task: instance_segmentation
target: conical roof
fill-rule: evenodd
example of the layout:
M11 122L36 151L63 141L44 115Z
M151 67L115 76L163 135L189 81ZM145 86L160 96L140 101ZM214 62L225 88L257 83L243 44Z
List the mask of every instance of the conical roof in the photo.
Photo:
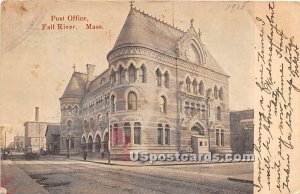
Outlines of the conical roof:
M83 97L86 91L86 85L87 75L82 73L76 72L75 71L72 75L70 80L62 96L62 98L67 97Z
M169 53L173 55L175 54L174 48L175 48L177 42L184 33L184 32L171 26L170 25L152 17L132 7L129 13L121 31L115 44L113 49L123 46L130 45L142 45L147 47L152 48Z

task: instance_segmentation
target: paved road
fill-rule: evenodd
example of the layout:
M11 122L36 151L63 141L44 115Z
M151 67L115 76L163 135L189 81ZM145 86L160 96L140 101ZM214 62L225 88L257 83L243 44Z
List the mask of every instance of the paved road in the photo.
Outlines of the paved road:
M112 193L202 193L252 193L252 185L248 183L243 183L230 181L226 178L232 173L238 175L240 170L240 174L251 173L252 163L231 164L207 165L202 164L198 165L170 166L153 166L135 167L113 166L88 162L67 160L54 160L44 159L37 161L15 161L14 163L34 178L38 179L41 184L45 185L45 189L51 193Z

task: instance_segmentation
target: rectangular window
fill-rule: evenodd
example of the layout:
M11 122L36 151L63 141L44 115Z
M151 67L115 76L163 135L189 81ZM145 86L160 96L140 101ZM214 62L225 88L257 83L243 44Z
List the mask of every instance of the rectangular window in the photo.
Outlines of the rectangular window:
M74 137L73 137L69 140L71 140L70 144L70 148L73 149L74 149L75 145L74 147L75 143L74 142Z
M168 129L166 125L165 134L165 144L170 144L170 130L169 127Z
M199 144L199 146L203 147L202 146L202 141L200 141Z
M119 136L118 128L116 127L114 127L113 134L114 141L114 145L118 145L119 144L118 140Z
M193 103L191 103L191 116L194 116L195 114L195 104Z
M141 144L141 140L140 136L141 136L140 132L140 128L135 127L134 130L134 143L137 144Z
M125 123L124 126L125 140L125 145L128 144L132 143L131 142L131 128L130 123Z
M157 140L158 144L163 144L163 129L162 124L160 124L158 125L157 134Z
M69 141L70 140L66 139L66 146L67 150L69 146Z

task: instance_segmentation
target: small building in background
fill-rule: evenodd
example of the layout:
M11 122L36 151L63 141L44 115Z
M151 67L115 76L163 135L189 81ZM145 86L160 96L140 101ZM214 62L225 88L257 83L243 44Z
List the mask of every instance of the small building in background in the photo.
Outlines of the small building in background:
M48 154L59 154L60 146L60 124L48 124L47 126L45 135L46 139L46 150Z
M46 129L49 124L57 124L59 123L41 122L39 120L39 109L37 106L35 109L35 121L28 121L24 123L25 131L25 152L38 152L38 153L42 150L46 151L46 139L45 135Z
M231 137L231 144L233 153L243 154L248 153L253 153L254 143L254 110L252 109L246 109L248 110L235 111L231 111L230 113L230 117Z

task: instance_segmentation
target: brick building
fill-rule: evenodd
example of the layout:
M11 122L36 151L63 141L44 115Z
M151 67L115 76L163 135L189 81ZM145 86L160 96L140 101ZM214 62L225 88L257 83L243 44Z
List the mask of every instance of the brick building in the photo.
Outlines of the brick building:
M60 144L60 124L48 124L46 130L45 134L46 140L46 150L48 154L59 154Z
M249 110L234 111L230 112L230 120L231 132L232 138L231 136L232 142L231 140L232 151L235 153L242 154L249 153L253 153L254 143L254 110L252 109L247 109Z

